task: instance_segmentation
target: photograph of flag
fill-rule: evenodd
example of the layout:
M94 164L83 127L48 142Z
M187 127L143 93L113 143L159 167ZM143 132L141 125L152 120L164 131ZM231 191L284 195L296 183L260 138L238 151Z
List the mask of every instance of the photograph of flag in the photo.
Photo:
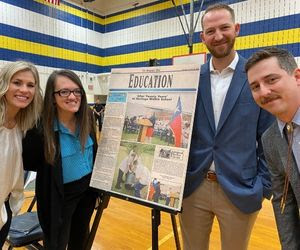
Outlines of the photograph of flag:
M53 4L58 5L60 4L60 0L44 0L46 1Z
M169 125L174 135L175 147L181 147L182 135L182 107L180 97L178 97L176 108L172 117Z

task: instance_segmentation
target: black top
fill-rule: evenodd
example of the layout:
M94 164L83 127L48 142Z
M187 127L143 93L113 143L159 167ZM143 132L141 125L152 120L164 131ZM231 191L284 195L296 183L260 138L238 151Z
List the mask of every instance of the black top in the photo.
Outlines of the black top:
M59 235L62 219L62 205L64 196L62 166L61 157L60 153L57 154L54 165L46 163L44 155L44 141L42 127L34 128L28 131L23 141L23 160L24 170L37 171L36 184L37 208L39 220L44 233L49 237L49 242L57 242ZM96 155L97 147L97 143L95 134L93 130L90 135L94 143L93 149L94 153L94 161ZM56 131L57 143L56 147L59 148L59 135Z

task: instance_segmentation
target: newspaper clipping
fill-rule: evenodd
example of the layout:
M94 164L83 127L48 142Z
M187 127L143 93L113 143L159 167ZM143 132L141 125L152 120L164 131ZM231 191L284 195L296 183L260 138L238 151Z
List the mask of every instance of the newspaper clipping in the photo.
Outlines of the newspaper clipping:
M180 211L181 206L190 144L199 79L199 65L179 65L171 66L123 69L114 69L111 74L109 91L100 141L90 186L124 196Z

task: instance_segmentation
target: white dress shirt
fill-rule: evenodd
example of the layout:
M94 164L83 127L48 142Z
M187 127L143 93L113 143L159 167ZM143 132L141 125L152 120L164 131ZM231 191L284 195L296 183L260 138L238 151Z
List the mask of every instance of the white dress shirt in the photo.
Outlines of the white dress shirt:
M150 172L148 168L140 163L137 166L135 173L136 178L139 180L140 184L144 185L148 185L150 183L151 179Z
M221 71L215 70L212 61L212 59L210 59L210 70L211 90L212 100L214 116L215 124L215 128L217 129L224 103L234 72L235 69L239 59L239 57L237 53L235 53L235 56L233 60L225 69ZM210 170L215 171L215 166L213 161L212 164L210 168Z

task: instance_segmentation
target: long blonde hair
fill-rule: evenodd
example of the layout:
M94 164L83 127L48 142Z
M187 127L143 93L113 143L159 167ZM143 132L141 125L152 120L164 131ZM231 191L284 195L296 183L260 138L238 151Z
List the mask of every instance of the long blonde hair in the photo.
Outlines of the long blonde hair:
M5 96L6 92L8 91L10 82L13 76L17 73L21 71L29 71L33 74L35 81L35 92L34 97L32 101L26 108L22 109L17 113L16 117L16 121L19 128L23 131L25 131L33 127L37 121L40 115L42 107L42 92L40 86L39 74L35 66L31 63L24 61L18 61L9 63L5 64L0 71L0 127L5 123L7 108L7 102Z

